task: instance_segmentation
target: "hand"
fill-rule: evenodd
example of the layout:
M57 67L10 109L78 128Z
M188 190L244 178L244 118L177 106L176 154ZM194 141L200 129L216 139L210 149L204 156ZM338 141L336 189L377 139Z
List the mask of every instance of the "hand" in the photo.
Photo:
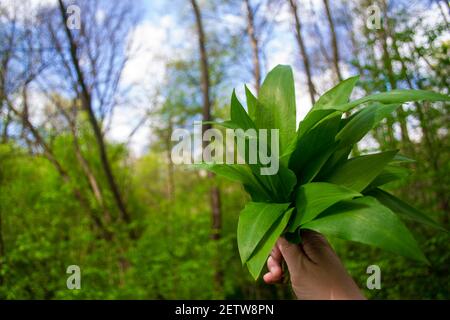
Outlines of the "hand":
M270 255L267 262L269 272L264 275L264 281L269 284L280 282L283 276L281 264L283 259L285 260L289 271L291 283L294 292L298 299L365 299L357 286L346 270L339 258L326 240L321 234L311 231L305 231L302 235L302 242L300 245L289 243L285 238L279 238Z

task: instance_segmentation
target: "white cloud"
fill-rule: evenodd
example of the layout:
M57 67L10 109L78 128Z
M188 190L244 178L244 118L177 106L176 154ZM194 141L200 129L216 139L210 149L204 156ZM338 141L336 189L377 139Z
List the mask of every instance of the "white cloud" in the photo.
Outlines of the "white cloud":
M164 84L166 73L166 62L181 56L190 45L186 41L186 31L178 26L173 15L164 15L153 21L143 21L131 32L128 39L131 43L130 52L131 58L125 66L120 84L125 87L131 86L128 99L136 101L137 105L128 105L118 106L111 121L111 131L107 136L117 142L124 142L148 110L153 107L155 95ZM139 128L133 136L129 145L133 153L137 155L143 154L150 141L151 133L148 123Z

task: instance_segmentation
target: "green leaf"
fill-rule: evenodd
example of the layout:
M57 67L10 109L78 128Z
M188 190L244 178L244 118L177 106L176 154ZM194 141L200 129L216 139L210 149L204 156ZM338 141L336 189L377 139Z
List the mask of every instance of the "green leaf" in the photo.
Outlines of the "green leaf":
M316 154L312 159L312 160L305 164L300 177L300 184L307 183L313 181L330 158L336 150L338 146L338 142L334 142L326 147L323 152Z
M294 208L291 208L284 213L273 225L261 241L251 257L246 264L251 274L255 280L258 278L264 266L271 251L277 240L283 232L293 212Z
M405 90L399 89L387 92L379 93L367 96L335 107L335 109L343 111L347 111L361 104L368 102L373 102L377 101L386 104L400 104L408 102L421 101L423 100L432 102L437 101L450 101L450 96L428 91L422 90Z
M296 205L297 211L288 229L290 232L294 232L299 226L312 220L327 208L340 201L344 200L348 200L362 195L359 193L347 188L329 183L319 182L313 182L301 186L298 191L296 199Z
M350 159L339 166L324 180L334 184L341 185L356 191L360 192L370 184L375 177L376 177L395 155L398 151L388 151L380 153L361 156Z
M355 76L347 79L341 82L337 85L322 95L319 99L314 105L311 110L328 109L334 109L335 106L341 105L347 103L350 97L355 85L359 79L359 76Z
M280 163L281 163L286 166L288 166L291 155L294 151L297 144L297 140L295 139L291 141L287 148L284 152L280 157Z
M251 129L255 129L255 126L253 122L237 98L234 89L233 91L231 101L231 112L230 110L231 117L231 121L239 126L239 128L243 129L244 130Z
M300 244L302 240L300 233L300 229L298 228L292 232L290 232L286 231L283 236L288 242L296 244ZM295 216L295 212L294 210L294 214ZM291 219L292 221L292 216Z
M402 180L406 178L410 173L410 171L408 168L397 166L391 165L387 165L381 172L369 185L365 190L369 190L375 188L379 186L384 185L397 180Z
M350 154L352 150L353 146L351 145L347 147L341 147L340 149L336 148L339 146L339 142L335 142L335 147L331 155L325 163L321 168L321 169L314 180L320 181L324 180L337 168L342 165L347 161Z
M240 256L243 264L246 262L253 252L264 236L272 226L285 211L289 207L290 203L281 204L269 203L263 203L249 202L241 212L239 218L237 233L237 239Z
M309 112L301 122L300 121L299 128L297 134L297 139L299 139L307 132L327 116L333 113L336 110L328 109L324 110L318 109L320 110L313 110Z
M303 225L301 229L310 229L324 234L327 236L333 236L347 240L354 241L370 245L423 262L428 262L413 237L409 231L392 211L378 202L374 197L364 197L355 199L351 201L343 201L328 209L314 220Z
M210 164L203 163L191 165L195 168L204 169L210 171L218 175L243 184L245 189L250 195L253 201L269 201L272 199L272 195L258 179L252 172L249 166L245 165Z
M397 153L390 163L393 164L408 163L412 163L417 162L413 159L411 159L405 156L398 154Z
M258 104L257 99L251 92L245 84L245 91L247 103L248 113L250 117L254 122L255 118L257 107Z
M369 131L373 128L383 119L393 112L394 110L400 106L398 104L392 105L372 104L363 109L352 117L348 122L339 132L336 136L336 140L339 140L341 146L348 146L353 145L363 138Z
M297 140L297 144L294 151L292 153L289 162L289 168L293 170L300 179L300 183L309 182L314 177L313 175L321 168L315 168L315 173L311 170L308 171L304 170L305 166L317 161L321 156L326 155L328 150L332 150L331 146L335 144L335 137L339 127L340 119L340 115L339 115L322 122L307 133ZM320 159L322 164L328 159Z
M295 173L289 169L285 167L280 163L278 173L275 175L260 175L261 165L249 165L254 175L267 190L270 190L271 198L274 202L282 203L290 201L290 197L293 190L297 182L297 179Z
M282 201L286 200L290 200L290 196L297 182L296 174L291 170L285 167L280 164L279 170L277 175L273 176L265 176L268 177L273 177L273 179L278 179L275 184L276 188L276 192L280 195L279 200Z
M415 208L407 204L396 197L392 195L387 192L377 188L367 193L367 194L376 198L385 206L389 208L394 212L399 214L403 218L415 221L434 227L443 231L447 231L446 229L423 213Z
M297 132L297 139L293 139L284 153L280 158L280 161L286 165L289 161L291 156L295 149L297 145L297 141L298 141L308 132L329 115L333 113L334 110L330 109L322 110L314 110L310 111L300 123ZM342 114L338 112L333 115Z
M202 124L206 125L207 124L215 125L220 126L226 128L232 129L236 129L240 128L238 124L237 124L232 121L229 120L221 122L213 121L202 121Z
M269 72L261 87L258 99L258 112L256 113L255 124L260 129L278 129L280 141L280 156L284 153L291 141L295 137L296 125L296 115L295 92L293 74L290 66L279 65Z

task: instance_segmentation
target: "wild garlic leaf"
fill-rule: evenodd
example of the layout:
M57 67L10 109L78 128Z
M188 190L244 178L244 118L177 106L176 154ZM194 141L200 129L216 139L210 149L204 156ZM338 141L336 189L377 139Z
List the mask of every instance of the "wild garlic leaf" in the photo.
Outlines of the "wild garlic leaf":
M345 163L348 159L353 147L352 145L344 147L338 148L340 142L335 142L336 146L326 162L322 166L319 172L314 180L317 181L326 181L326 177L330 176L334 170Z
M293 138L295 138L296 126L296 107L294 81L292 70L290 66L282 65L278 65L271 71L267 75L260 89L258 100L258 111L255 117L255 124L260 129L279 129L280 146L279 151L281 156L287 148Z
M263 203L249 202L241 212L239 218L237 233L237 237L238 247L242 263L244 264L252 254L259 243L272 226L285 211L289 207L290 203L281 204L273 203Z
M203 126L204 125L208 124L215 125L230 129L238 129L239 127L239 125L232 121L228 120L226 121L221 122L213 121L202 121Z
M231 101L230 113L231 117L231 121L236 124L237 124L238 128L240 128L244 130L251 129L255 129L255 126L253 122L236 96L234 89L233 91Z
M329 109L321 109L317 110L314 110L309 112L301 122L300 122L298 131L297 132L297 139L299 139L307 132L311 129L317 124L321 121L325 119L325 117L335 112L335 110Z
M250 258L249 259L246 264L251 274L255 280L258 278L264 266L271 251L277 240L282 234L285 229L294 209L295 208L290 208L277 220L261 241Z
M399 180L403 180L410 175L410 170L407 168L399 166L388 164L381 172L369 185L364 191L370 190L375 188L379 186L385 185L391 182Z
M397 153L391 161L390 164L410 163L412 163L416 162L416 160L409 158L403 155L398 154Z
M258 104L257 99L248 88L245 84L245 91L247 104L248 112L249 117L254 121L255 121L255 117L257 110L257 108Z
M340 116L336 116L334 117L322 122L297 140L297 144L289 159L289 166L300 178L301 184L309 181L313 178L311 175L312 171L306 172L303 170L305 166L312 162L316 162L320 155L326 154L335 141L335 137L339 127L340 120Z
M428 262L412 235L397 216L389 209L378 202L375 198L366 196L349 201L344 201L337 204L328 209L320 215L314 220L304 224L302 228L316 231L327 235L371 245L388 251L426 263Z
M356 84L359 79L359 76L355 76L347 79L341 82L337 85L328 91L324 93L314 105L311 110L330 109L334 109L335 106L341 105L347 103Z
M348 160L334 170L324 181L344 186L353 190L359 192L368 186L382 170L391 160L397 152L396 150L390 151L356 157Z
M346 124L339 132L336 136L336 140L340 140L340 146L349 146L354 144L361 140L372 128L382 120L398 108L399 104L391 105L373 104L366 107L352 117Z
M314 156L312 160L306 163L302 170L302 172L299 178L300 184L308 183L314 180L319 173L321 169L325 166L330 157L335 153L338 146L338 142L335 142L327 146L322 153L318 153Z
M253 201L268 201L272 200L272 195L271 191L265 188L265 187L252 172L249 166L244 164L240 165L236 164L235 165L219 164L210 164L202 163L193 165L194 167L211 171L220 176L222 176L228 179L242 183L247 192L249 193Z
M296 212L291 220L289 224L288 231L293 232L301 225L314 219L318 215L326 209L339 201L351 199L358 196L362 196L361 194L347 188L340 186L322 182L313 182L301 186L298 191L296 197Z
M277 174L273 175L259 175L261 167L260 165L251 165L249 166L254 174L254 175L266 189L270 190L272 196L271 198L275 202L281 203L285 202L290 201L292 191L297 182L296 174L291 170L285 167L281 163Z
M363 195L359 193L341 186L323 182L314 182L302 185L297 192L296 201L296 207L297 211L288 229L290 232L294 232L299 226L312 220L327 208L340 201L352 199Z
M421 90L406 90L398 89L387 92L379 93L367 96L335 107L335 109L345 112L350 110L355 107L361 104L368 102L379 102L385 104L400 104L408 102L423 101L450 101L450 96L437 93L429 91Z
M378 188L368 191L367 195L377 198L377 200L385 206L389 208L394 212L400 215L400 217L415 221L434 227L443 231L448 231L432 219L420 211L397 198L389 193Z

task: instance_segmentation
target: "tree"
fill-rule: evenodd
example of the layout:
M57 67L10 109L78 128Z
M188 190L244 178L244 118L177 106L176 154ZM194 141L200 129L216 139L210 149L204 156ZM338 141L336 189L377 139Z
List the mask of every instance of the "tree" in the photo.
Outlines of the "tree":
M336 33L335 26L331 12L328 0L323 0L323 3L325 8L326 16L328 21L330 32L331 43L333 54L333 64L336 76L338 81L342 81L342 76L340 68L340 64L339 51L337 35Z
M258 94L259 90L261 81L261 71L260 54L259 41L256 34L254 16L256 10L251 7L250 0L245 0L245 4L247 13L247 33L249 37L252 50L253 71L255 88L255 89Z
M63 25L67 37L66 42L70 49L70 61L75 72L76 87L79 87L82 104L83 108L88 115L90 123L92 127L94 135L96 139L98 150L103 169L107 179L108 184L113 194L116 203L119 210L121 219L127 223L131 222L131 218L126 207L124 200L111 168L110 162L107 155L106 146L101 128L94 112L91 89L88 86L85 79L85 75L80 66L80 59L78 45L73 35L71 30L67 24L67 16L66 7L62 0L58 1ZM101 86L101 84L93 82L93 85ZM93 69L94 73L95 78L95 69Z
M41 150L43 154L55 168L61 177L63 182L71 186L73 195L92 217L94 224L106 238L110 238L110 235L103 223L91 209L87 198L83 192L76 186L71 183L72 179L68 171L57 157L51 145L47 141L41 130L35 126L30 118L29 88L32 83L48 68L48 64L44 60L43 48L35 46L36 41L40 35L41 25L33 25L29 20L25 20L19 28L17 18L26 7L13 6L11 14L5 13L6 25L11 28L4 30L7 41L5 46L1 49L1 55L2 66L0 76L0 95L2 104L7 108L8 121L17 120L21 126L21 138L25 140L31 151L34 146ZM4 130L7 131L6 125Z
M206 49L206 41L200 9L196 0L191 0L192 8L194 12L198 39L198 46L200 55L201 85L203 104L202 118L204 122L212 120L211 113L210 88L209 68L208 63L208 57ZM214 185L210 188L210 197L212 216L212 232L211 237L213 241L219 241L221 237L221 205L220 192L218 186ZM223 276L219 266L216 265L217 271L216 269L215 281L219 291L221 290L223 285ZM202 135L207 130L211 128L211 125L203 123L202 126ZM212 181L214 178L214 174L208 172L208 176ZM203 141L205 147L208 143Z
M307 51L304 42L302 34L302 27L297 8L296 0L289 0L290 5L292 14L294 18L295 24L295 34L297 42L300 52L302 58L303 64L307 78L309 93L312 105L315 103L315 98L316 90L312 80L312 75L311 68Z
M378 29L378 33L380 44L382 51L382 58L384 69L387 74L387 78L389 82L391 89L397 89L397 83L396 76L393 69L392 62L392 58L389 51L388 42L389 33L391 28L388 13L388 8L386 0L382 0L382 9L384 17L384 23L382 28ZM401 134L403 146L411 152L413 151L411 147L411 141L409 137L407 125L407 116L402 106L400 106L398 110L398 118L401 130Z

